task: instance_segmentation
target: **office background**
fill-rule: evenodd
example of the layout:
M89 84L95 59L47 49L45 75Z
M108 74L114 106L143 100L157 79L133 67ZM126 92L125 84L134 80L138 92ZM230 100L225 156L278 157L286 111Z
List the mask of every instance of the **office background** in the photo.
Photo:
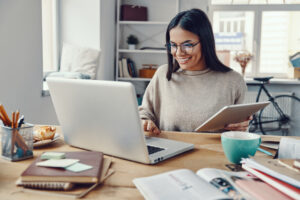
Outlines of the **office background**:
M27 122L39 124L58 124L57 120L50 96L42 96L43 84L43 68L42 45L41 0L0 0L0 103L4 104L8 111L19 109L26 117ZM100 66L97 75L98 79L110 80L114 80L114 67L115 45L111 42L115 40L115 23L116 1L110 0L91 0L87 1L75 0L62 0L60 9L61 14L61 37L62 41L73 42L79 45L86 45L93 46L93 48L101 50ZM287 84L285 83L278 83L271 86L272 91L290 91L295 92L297 96L300 96L300 88L298 83ZM208 3L207 1L191 0L181 1L181 9L187 9L195 7L206 10ZM79 20L77 24L73 24L67 19L77 16L79 11L81 18L89 19L93 19L88 26ZM85 25L85 31L90 33L89 37L81 38L79 26ZM257 89L250 85L249 90L254 91ZM156 12L164 12L165 8L161 8ZM64 6L68 4L73 6Z

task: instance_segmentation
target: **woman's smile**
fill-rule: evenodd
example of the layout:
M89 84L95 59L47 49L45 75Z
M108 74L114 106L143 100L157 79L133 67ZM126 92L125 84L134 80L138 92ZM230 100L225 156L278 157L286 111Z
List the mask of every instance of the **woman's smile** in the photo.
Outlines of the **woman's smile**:
M189 60L193 57L186 57L184 58L176 58L176 60L177 60L179 64L185 64L189 62Z

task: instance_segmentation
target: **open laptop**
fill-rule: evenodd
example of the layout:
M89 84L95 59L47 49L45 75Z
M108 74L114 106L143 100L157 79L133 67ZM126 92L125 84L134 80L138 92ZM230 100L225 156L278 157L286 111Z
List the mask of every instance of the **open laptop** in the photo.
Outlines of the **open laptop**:
M94 80L83 80L52 78L48 78L47 81L54 107L63 132L65 141L70 145L90 150L100 151L106 154L130 160L148 164L154 164L194 148L193 144L154 137L145 137L142 127L139 115L135 89L131 83L125 82L106 81Z

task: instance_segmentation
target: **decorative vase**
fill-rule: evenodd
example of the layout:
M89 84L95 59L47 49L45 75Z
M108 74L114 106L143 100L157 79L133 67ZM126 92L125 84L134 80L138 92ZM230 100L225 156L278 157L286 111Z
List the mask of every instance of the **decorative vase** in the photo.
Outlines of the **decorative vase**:
M244 50L240 51L238 51L235 56L234 59L236 61L239 63L242 69L242 75L245 76L245 72L247 65L252 58L253 57L248 51Z
M134 44L128 44L128 49L131 50L135 50L136 49L136 45Z

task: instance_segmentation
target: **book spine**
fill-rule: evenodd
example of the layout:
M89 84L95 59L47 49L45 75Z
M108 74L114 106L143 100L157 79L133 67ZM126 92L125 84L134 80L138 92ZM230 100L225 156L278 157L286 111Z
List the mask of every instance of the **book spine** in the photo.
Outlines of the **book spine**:
M129 66L132 72L132 77L137 77L137 74L135 68L134 63L131 59L128 61L129 65Z
M122 58L122 63L123 73L124 77L130 78L131 77L128 70L127 59L128 58Z
M119 71L118 76L120 77L124 77L122 65L122 61L120 59L118 62L118 67Z
M128 70L131 77L134 77L133 74L132 68L131 68L129 60L128 59L127 66Z

